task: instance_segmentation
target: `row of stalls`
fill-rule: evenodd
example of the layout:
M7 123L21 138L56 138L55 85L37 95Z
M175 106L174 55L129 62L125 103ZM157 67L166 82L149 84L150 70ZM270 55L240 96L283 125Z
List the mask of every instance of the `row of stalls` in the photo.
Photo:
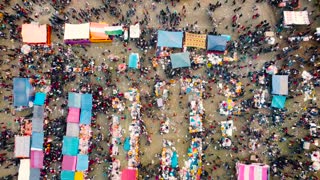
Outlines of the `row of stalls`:
M69 92L68 95L68 105L69 109L67 119L66 118L67 123L66 136L63 137L63 141L62 152L63 156L62 160L62 164L61 179L71 179L80 180L85 179L85 176L88 170L89 162L89 155L88 157L89 149L89 144L92 134L91 127L92 105L92 94L84 94Z
M31 179L38 180L40 179L40 172L43 167L44 155L43 147L44 142L44 138L43 125L45 116L44 109L46 94L44 93L38 92L35 94L35 98L33 102L33 116L28 128L31 133L27 132L21 129L23 136L15 136L15 145L14 156L17 158L24 158L20 160L20 164L18 178L20 180L27 180ZM28 127L26 125L24 128Z
M125 33L128 37L126 38L139 38L141 33L139 24L129 26L129 28L121 26L111 26L106 23L100 23L93 22L89 23L75 24L70 24L66 23L64 29L64 41L66 44L101 43L108 43L112 42L114 36L121 35ZM41 25L38 23L32 23L28 24L22 24L22 39L23 43L31 45L36 44L51 45L51 32L52 28L48 25Z
M196 77L182 77L180 80L181 88L181 92L188 95L190 112L189 115L189 121L190 125L189 128L189 132L192 138L190 147L188 149L188 159L185 163L185 165L181 172L180 172L183 179L195 179L199 180L201 176L202 170L202 155L203 157L202 148L202 137L201 133L203 132L203 118L205 114L205 110L203 105L202 98L205 87L206 82L201 79L202 78Z

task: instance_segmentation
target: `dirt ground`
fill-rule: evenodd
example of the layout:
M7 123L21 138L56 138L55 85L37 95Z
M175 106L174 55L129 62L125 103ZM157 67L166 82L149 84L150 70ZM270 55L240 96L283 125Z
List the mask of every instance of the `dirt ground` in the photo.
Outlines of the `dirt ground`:
M184 162L187 158L187 149L190 145L188 129L190 123L183 118L189 113L188 104L188 97L185 96L181 99L183 108L180 108L178 103L180 90L179 77L175 77L176 83L170 86L170 96L164 110L155 110L154 114L158 116L165 113L170 119L170 130L169 134L163 135L159 135L160 124L159 120L142 117L146 124L147 130L151 136L152 142L150 145L146 145L146 139L143 135L140 142L141 158L142 167L154 168L159 165L159 159L155 156L161 152L162 148L162 139L167 139L172 141L177 150L179 157L179 166L183 168ZM248 0L243 4L237 1L237 5L232 5L232 1L226 2L221 2L223 5L214 12L214 16L217 21L221 20L221 24L217 28L217 32L231 35L233 40L238 39L238 33L231 31L231 28L225 29L226 24L230 26L234 9L238 7L243 7L238 13L242 13L243 17L238 22L245 25L254 24L258 24L261 20L266 20L273 25L278 21L281 11L265 2L257 3L253 0ZM228 171L222 165L227 162L231 164L236 159L244 160L248 158L250 154L256 154L260 157L262 162L267 163L269 161L265 153L267 148L264 144L255 151L243 151L239 153L235 153L230 150L220 149L216 141L221 138L221 131L219 127L214 130L215 133L205 138L209 148L205 151L206 161L204 168L213 179L235 179L235 169L233 165ZM168 5L172 11L180 12L184 5L187 10L187 16L181 22L180 27L184 27L188 24L193 24L196 20L200 30L212 31L212 22L208 19L207 8L209 3L216 3L216 0L201 0L201 7L195 11L196 0L182 0L176 6L172 7L170 3L166 4L163 1L157 5L156 11L152 11L151 6L152 0L139 0L136 4L137 14L138 18L142 17L142 13L145 9L149 11L151 20L149 24L150 27L160 27L156 15ZM142 54L142 51L136 48L132 42L125 48L119 40L115 40L112 44L91 44L87 52L81 51L81 48L75 47L70 48L75 51L79 51L77 55L81 55L95 58L95 64L100 64L104 62L114 69L122 62L112 62L108 61L106 55L101 54L106 50L111 50L111 54L117 55L127 61L130 53L135 52ZM219 126L219 121L224 121L228 118L220 115L217 111L219 102L227 98L218 94L218 84L207 84L213 88L206 91L216 96L204 100L204 107L206 110L206 120L203 122L206 129L212 125ZM246 65L249 61L253 61L253 66L237 70L234 73L246 75L251 71L260 70L265 62L275 59L275 53L268 53L262 54L255 60L249 59L244 62L234 62L234 65ZM288 113L297 112L302 113L304 108L309 105L301 99L296 98L287 101L286 105ZM8 127L17 132L18 126L14 123L13 119L18 116L24 116L29 112L21 112L14 115L0 113L0 122L6 123ZM233 134L240 136L241 132L241 127L246 124L249 118L260 110L254 110L241 117L232 117L237 129ZM255 121L249 126L254 129L263 130L265 138L270 136L273 132L283 136L282 127L262 127ZM88 175L97 180L107 179L104 175L108 166L105 162L94 166L94 170ZM43 24L49 23L49 18L54 10L48 3L33 5L35 13L46 7L50 7L50 12L46 15L41 16L36 20ZM98 114L97 123L101 125L104 137L108 137L109 123L105 114ZM125 92L130 88L130 83L125 77L120 76L117 85L120 92ZM302 138L308 134L308 130L302 129L293 129L289 128L289 133ZM0 169L0 178L10 174L14 174L18 171L18 167L6 169L2 166ZM142 95L146 92L152 93L153 82L149 83L140 83L140 90ZM126 154L121 146L118 158L121 162L121 169L127 168ZM0 45L6 45L9 47L20 47L23 43L7 40L0 39ZM290 157L290 152L288 148L288 141L283 142L278 142L282 154ZM76 9L85 8L85 0L73 1L66 10L72 7ZM131 120L128 118L120 123L124 131L123 137L127 137L129 133L128 130ZM119 21L107 13L102 15L100 21L104 21L111 24ZM258 89L253 85L245 87L245 96L237 100L252 98L253 94L248 91L251 89ZM67 91L79 87L80 76L75 82L71 83L64 87ZM254 20L250 19L253 13L252 8L255 4L261 16ZM161 79L167 80L162 68L158 68L156 72L152 72L151 76L158 74ZM89 7L98 7L102 5L101 1L95 0L88 0ZM190 73L201 77L205 75L205 68L201 68ZM122 9L123 13L128 10L128 3L119 3L117 7ZM1 100L0 109L8 107L13 110L12 105L5 101ZM17 64L19 60L15 59L7 64L1 65L1 69L7 69L10 64ZM313 2L303 1L303 5L314 11ZM284 127L291 127L297 120L285 121ZM52 41L55 44L64 42L53 34ZM9 91L5 91L0 95L1 99L13 93ZM62 115L57 112L53 112L49 117L53 119ZM240 80L244 84L251 83L247 77ZM218 164L222 166L214 171L212 170L213 164ZM107 143L101 141L101 145L106 151L108 148ZM151 66L151 62L145 61L143 66L147 67ZM153 49L147 53L149 57L155 53ZM132 78L137 80L140 78L137 72ZM283 171L287 173L292 173L292 169L288 168ZM112 78L117 77L116 72L112 70ZM61 97L60 101L54 103L60 104L66 97ZM90 77L93 83L98 83L94 77ZM106 94L112 91L106 88L103 92ZM319 87L316 91L317 100L319 97ZM211 136L215 140L214 143L210 143ZM140 179L147 174L147 173L141 173ZM320 178L320 173L314 173L314 175ZM292 101L300 101L299 106ZM125 110L125 114L129 117L129 111ZM0 153L9 152L6 150L0 150ZM281 179L278 177L271 177L271 179ZM14 76L16 70L11 70ZM6 56L2 56L0 52L3 59L9 58ZM132 17L132 21L135 22L135 17ZM71 20L72 23L78 23L74 20ZM277 41L282 42L277 36ZM0 72L3 77L5 72ZM107 115L112 115L111 110ZM99 71L95 74L99 77ZM146 102L142 98L142 104ZM10 151L9 156L13 157ZM98 135L95 131L93 135ZM232 140L237 139L233 136Z

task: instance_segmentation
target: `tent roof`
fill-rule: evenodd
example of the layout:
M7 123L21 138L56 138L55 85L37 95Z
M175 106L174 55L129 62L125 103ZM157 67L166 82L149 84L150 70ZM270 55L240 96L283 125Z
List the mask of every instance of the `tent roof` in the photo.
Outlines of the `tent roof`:
M306 25L310 24L310 22L308 18L308 11L284 11L284 24L287 25Z
M90 23L76 24L70 24L66 23L65 26L64 36L64 40L70 40L85 39L89 39L90 36L89 31L90 27Z
M82 97L80 93L69 92L68 95L68 107L81 108L81 101Z
M40 106L44 105L45 100L46 98L46 94L41 92L37 92L35 95L34 105L39 105Z
M284 95L288 95L288 75L273 75L272 78L272 94Z
M237 171L237 175L239 180L250 179L259 179L259 177L263 180L268 180L269 178L269 167L268 165L252 164L247 164L237 163L236 165Z
M186 67L190 67L191 66L190 59L190 53L188 52L184 52L182 53L178 53L172 54L170 55L172 66L173 69L178 68Z
M18 180L29 180L30 178L30 159L21 159L20 162L19 170L18 175Z
M69 108L69 110L67 118L67 122L72 123L79 123L80 115L80 109L78 108Z
M89 159L88 155L78 154L77 157L77 163L76 170L79 171L86 171L88 168Z
M90 38L93 39L109 39L109 36L105 33L105 29L108 25L104 23L99 23L91 22L90 25Z
M137 69L138 68L139 58L139 54L137 53L131 53L129 56L129 68L133 68Z
M76 156L78 153L79 139L75 137L71 137L65 136L63 138L63 142L62 153L63 155Z
M121 180L136 180L137 178L136 179L137 175L137 169L124 169L121 174Z
M31 23L33 24L23 24L22 27L22 32L21 30L22 36L22 41L25 43L46 43L47 41L47 25L40 25L36 23Z
M34 132L32 132L32 134L31 138L32 136L31 140L32 138L31 144L31 148L37 150L42 150L43 148L44 137L44 133Z
M75 172L71 171L67 171L63 170L62 172L61 170L61 180L74 180L75 174Z
M194 47L201 48L205 49L206 47L206 39L207 35L205 34L197 34L185 32L185 46L190 47Z
M218 36L212 35L208 35L207 42L208 40L207 46L207 50L220 51L225 51L228 39L228 37L224 36Z
M38 168L31 168L30 171L30 179L39 180L40 180L40 169Z
M43 167L43 162L44 156L43 151L36 151L32 150L31 153L31 168L38 168L42 169Z
M43 132L43 119L33 117L32 120L32 132Z
M78 137L79 135L79 124L77 123L67 123L66 136L73 137Z
M130 25L130 38L139 38L140 36L141 31L140 30L140 26L138 22L136 25Z
M36 105L34 106L33 107L33 118L38 119L39 119L43 120L44 118L44 106L40 106Z
M29 157L30 155L30 136L15 136L15 153L14 151L15 157Z
M85 109L86 110L91 110L92 108L92 94L82 94L81 97L81 110Z
M91 110L81 110L80 119L80 124L84 124L89 125L91 124L92 112Z
M62 170L67 170L74 171L76 170L77 156L69 156L65 155L63 156L62 165Z
M168 31L158 30L158 35L157 46L160 47L169 47L178 48L182 48L183 34L183 32L176 32Z
M285 107L286 97L287 96L279 96L275 95L277 96L273 96L271 106L277 108L283 108Z
M75 172L75 175L74 180L84 180L84 173L82 172Z
M30 94L32 90L32 87L29 81L29 78L14 78L13 81L13 88L14 102L14 106L18 107L19 106L29 106L29 102Z

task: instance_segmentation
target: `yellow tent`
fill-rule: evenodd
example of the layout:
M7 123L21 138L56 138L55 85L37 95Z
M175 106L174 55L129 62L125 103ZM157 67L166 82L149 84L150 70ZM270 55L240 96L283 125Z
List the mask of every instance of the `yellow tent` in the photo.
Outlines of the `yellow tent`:
M75 172L74 180L84 180L84 176L83 172Z

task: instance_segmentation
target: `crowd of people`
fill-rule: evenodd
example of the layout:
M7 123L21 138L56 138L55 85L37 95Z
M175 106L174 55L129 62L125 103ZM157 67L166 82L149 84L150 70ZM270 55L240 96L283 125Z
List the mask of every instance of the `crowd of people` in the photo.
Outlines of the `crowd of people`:
M67 92L72 91L93 94L93 108L92 129L94 133L89 150L90 157L88 178L94 178L95 167L103 163L104 171L110 170L113 160L105 147L112 144L109 136L103 136L105 125L96 121L101 114L105 121L111 121L113 113L120 113L121 120L130 121L125 112L117 112L112 106L112 100L116 98L125 103L124 92L120 92L119 82L124 79L133 87L138 89L143 86L152 87L164 69L152 68L151 59L154 58L158 28L162 29L213 34L225 34L218 25L224 24L223 30L228 31L230 27L236 38L228 42L226 52L230 55L238 54L240 62L223 62L222 64L194 66L188 69L172 70L169 65L164 68L165 76L161 78L169 85L175 85L170 79L191 76L199 67L204 72L199 76L208 83L202 96L203 100L219 105L221 99L232 98L241 113L232 113L223 118L240 122L240 126L232 139L232 146L228 148L222 146L221 139L212 137L219 132L220 122L208 113L203 120L204 129L202 138L203 148L202 158L204 169L202 175L203 179L210 179L218 169L224 169L224 174L220 178L235 176L235 162L240 161L250 162L248 158L241 158L235 154L258 154L259 162L268 163L271 168L271 175L283 178L316 179L311 168L310 151L304 151L301 144L305 142L315 143L319 135L319 130L312 136L307 133L311 123L318 123L319 115L319 105L313 93L319 93L320 80L319 49L319 36L315 33L320 14L310 13L311 24L304 29L300 27L293 27L285 30L282 23L272 24L269 19L260 18L260 11L255 4L252 9L252 18L245 21L240 8L250 2L240 1L210 3L206 8L201 1L194 1L194 4L183 5L181 11L175 10L181 2L174 0L156 0L148 7L139 0L104 0L99 7L91 7L90 2L86 3L83 8L72 8L68 0L54 0L49 2L42 0L20 1L5 0L0 2L0 45L1 60L0 93L3 100L0 112L17 117L21 114L12 110L12 77L26 77L34 79L33 86L38 89L50 86L46 102L44 133L45 137L44 146L45 151L44 166L40 176L57 179L61 170L61 157L62 140L66 127L67 103ZM43 14L35 15L35 6L51 6L53 12L46 11L50 16L49 21L53 35L59 39L63 39L63 28L65 23L79 23L95 21L108 21L103 14L107 13L117 19L112 25L127 25L137 23L141 25L141 38L123 43L123 53L130 51L128 45L134 45L142 54L142 65L137 71L128 69L121 73L111 68L118 60L107 58L111 51L105 50L98 55L106 58L104 62L94 63L96 57L89 53L90 45L69 46L61 43L53 42L51 46L33 45L30 53L26 54L21 53L21 24L36 21ZM253 96L259 89L270 90L271 84L271 76L266 70L271 64L278 67L278 74L289 75L289 83L288 108L276 109L271 107L271 96L259 107L253 105ZM183 26L181 21L185 21L194 13L200 13L202 7L207 9L206 13L212 18L218 8L232 7L231 5L240 7L235 8L229 24L225 18L214 20L214 26L206 29L198 26L198 19ZM158 111L154 94L141 91L141 115L143 119L157 119L154 113ZM14 126L2 122L1 135L6 141L0 140L0 148L10 152L14 150L13 137L21 133L20 129L15 131L10 129ZM161 169L160 164L137 164L141 178L158 177ZM0 156L0 164L6 164L5 168L17 167L18 160L3 152ZM285 41L292 33L296 36L311 36L309 43L298 41ZM278 40L273 44L268 44L265 33L274 30ZM259 56L274 54L269 61L259 66ZM214 151L222 150L231 157L231 161L226 161ZM76 67L92 67L93 70L78 72L72 71ZM152 27L151 13L156 15L158 27ZM193 53L206 55L206 51L188 47ZM170 96L166 103L179 98L182 99L183 94ZM307 80L300 75L305 70L313 77ZM138 6L144 6L143 17L138 17ZM168 62L168 56L158 59L165 66ZM282 152L283 141L288 144L288 152ZM266 3L275 9L275 4L263 0L256 3ZM224 95L225 88L229 88L233 96ZM219 87L220 83L222 87L218 93L213 92L213 87ZM122 41L123 37L115 36L113 41ZM121 8L118 4L128 5L127 11ZM14 118L13 124L21 123L20 119ZM284 167L291 167L294 171L289 173ZM307 94L309 98L304 101L300 97ZM141 133L148 131L147 122ZM295 129L303 129L302 133L294 133ZM180 103L180 110L189 108ZM167 112L166 117L177 115ZM12 179L15 173L4 178ZM126 62L126 57L120 60L122 64ZM168 54L177 50L167 49ZM15 46L7 45L10 40ZM109 90L116 90L117 93L110 93ZM259 124L259 128L254 127L255 122ZM152 146L152 141L148 139L148 144ZM190 138L183 141L191 143ZM312 149L319 150L317 146Z

